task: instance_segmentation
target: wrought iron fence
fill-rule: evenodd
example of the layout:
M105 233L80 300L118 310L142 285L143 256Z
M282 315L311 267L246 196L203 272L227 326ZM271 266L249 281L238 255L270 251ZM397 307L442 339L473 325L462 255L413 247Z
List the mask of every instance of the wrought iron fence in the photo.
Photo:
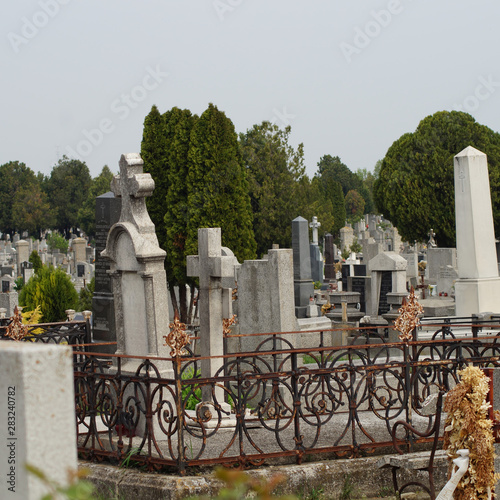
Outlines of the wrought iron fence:
M250 467L273 461L280 463L293 461L300 462L310 456L335 457L358 457L392 445L391 430L396 420L404 419L423 431L431 427L433 416L423 411L424 401L430 394L449 390L458 380L457 371L469 363L482 367L494 367L500 364L500 336L494 331L486 336L472 336L458 339L440 327L431 340L390 343L370 331L351 331L350 346L328 347L324 338L340 331L316 332L318 341L314 347L294 348L293 334L264 334L251 352L237 352L210 359L219 366L212 377L202 377L200 369L203 359L187 349L184 355L173 358L140 358L128 356L82 353L84 363L75 367L75 388L79 451L83 458L121 462L131 460L150 469L166 469L184 473L187 468L217 464L239 467ZM401 439L410 447L422 441L416 436L407 435Z
M33 325L27 325L27 335L22 339L23 341L49 343L62 344L67 344L75 346L91 343L91 330L89 321L73 321L67 322L46 323ZM6 324L0 326L0 340L12 340L7 335L7 328L10 321Z

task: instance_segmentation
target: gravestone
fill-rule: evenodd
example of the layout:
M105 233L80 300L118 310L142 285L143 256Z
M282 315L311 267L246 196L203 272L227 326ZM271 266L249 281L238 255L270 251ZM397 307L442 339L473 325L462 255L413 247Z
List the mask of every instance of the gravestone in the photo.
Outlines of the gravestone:
M325 235L325 264L324 275L325 281L336 280L336 275L334 267L335 265L335 256L336 258L333 240L333 236L329 233Z
M17 271L19 276L21 272L22 263L29 261L29 243L24 240L19 240L16 244Z
M369 316L378 316L387 313L391 309L391 305L387 300L387 293L406 293L406 270L407 262L403 257L394 252L383 252L368 262L369 270L372 278L371 283L371 305L369 312Z
M71 242L71 247L73 255L72 262L72 269L76 275L77 272L76 266L78 262L86 262L86 253L87 241L83 238L76 237Z
M2 369L0 380L0 404L2 409L0 419L0 439L2 446L0 465L0 497L4 499L39 500L50 491L46 484L35 475L27 472L25 464L36 467L50 480L63 487L68 487L78 468L76 444L75 406L72 350L69 346L49 345L40 343L3 341L0 351L0 365Z
M116 342L115 311L115 305L112 288L111 277L108 273L110 269L110 261L101 256L101 252L106 248L106 241L110 228L120 219L121 203L121 198L115 196L111 191L96 198L96 210L95 214L96 226L95 242L96 248L95 271L95 289L92 301L93 342L100 343ZM117 350L115 345L97 346L96 350L107 353L113 353Z
M310 298L314 296L314 286L311 274L311 264L309 244L309 230L307 220L300 216L292 221L292 242L293 258L294 280L295 314L297 318L305 318L307 315L307 309L310 302Z
M187 276L199 277L199 290L200 348L202 357L219 356L224 355L223 342L223 318L228 318L231 313L229 306L231 302L230 288L227 293L223 294L222 280L228 278L234 280L235 267L238 263L234 255L223 255L221 243L221 228L199 228L198 233L198 256L187 256ZM215 375L222 365L222 359L207 358L200 361L201 377L210 377ZM224 401L224 392L221 387L217 387L213 390L218 404L224 405L224 411L230 412L230 408ZM212 401L211 386L203 386L202 395L204 401Z
M143 162L139 154L130 153L120 158L120 174L114 177L111 187L115 196L121 197L121 211L119 221L112 226L107 237L106 248L100 255L110 260L110 272L115 303L115 319L117 343L117 354L168 357L171 349L165 345L164 337L169 333L168 327L169 323L167 283L164 267L165 251L159 247L154 225L150 218L146 208L145 197L151 195L154 189L154 181L149 173L143 173ZM130 359L122 364L123 371L135 371L142 360ZM167 365L156 362L157 366L162 366L161 370L166 369Z
M345 249L349 250L354 241L354 232L352 228L353 227L346 226L340 229L341 252L344 252Z
M494 312L499 312L500 282L497 260L487 160L487 155L470 146L455 156L454 163L456 230L458 273L458 279L455 284L456 312L457 316L467 316L489 311Z
M323 257L320 250L318 242L318 228L322 225L318 221L316 216L313 216L312 221L309 225L312 230L312 242L310 245L311 273L313 282L323 282Z
M24 261L26 262L21 263L21 269L20 269L24 284L25 283L26 284L33 275L34 273L34 268L32 262L28 262Z
M237 272L238 290L238 321L240 334L282 332L297 331L297 322L295 317L294 296L293 260L292 249L270 249L266 258L261 260L248 260L243 263ZM249 337L241 339L241 351L254 351L257 345L267 338L266 337Z

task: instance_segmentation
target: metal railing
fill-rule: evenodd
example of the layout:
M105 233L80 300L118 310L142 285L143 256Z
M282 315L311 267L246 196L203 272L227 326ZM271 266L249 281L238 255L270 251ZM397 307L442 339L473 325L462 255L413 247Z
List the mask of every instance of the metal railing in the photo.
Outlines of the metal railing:
M83 363L75 365L75 389L78 432L78 449L83 459L107 459L117 463L133 461L151 470L162 469L184 473L188 468L220 464L229 466L248 467L269 463L302 462L306 457L319 456L326 458L363 456L384 448L392 448L391 430L395 421L403 419L424 431L432 426L433 416L422 411L424 401L430 394L448 390L458 382L457 371L470 363L483 367L494 367L500 365L500 336L493 330L488 336L459 338L447 335L428 340L389 343L371 331L351 331L349 346L331 347L325 339L344 332L340 330L316 332L317 341L314 347L295 349L293 338L299 332L265 334L251 352L235 352L210 359L219 366L213 376L202 378L200 370L202 358L187 350L185 355L173 358L148 358L82 352ZM408 449L432 440L409 434L401 439Z

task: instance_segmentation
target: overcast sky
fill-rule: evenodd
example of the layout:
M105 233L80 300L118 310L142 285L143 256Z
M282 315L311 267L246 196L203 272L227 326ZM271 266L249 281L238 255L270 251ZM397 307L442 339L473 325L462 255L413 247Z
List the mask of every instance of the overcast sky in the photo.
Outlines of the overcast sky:
M121 153L139 152L144 118L155 103L162 113L176 105L201 115L211 101L233 121L238 133L266 120L292 127L292 144L304 143L307 172L312 176L322 155L338 156L353 171L363 167L371 171L393 142L406 132L413 132L422 118L439 110L464 109L480 122L500 132L500 2L494 0L261 0L24 0L6 2L0 21L2 70L1 94L0 164L13 160L22 161L36 172L48 173L63 154L85 160L94 178L106 163L115 172Z

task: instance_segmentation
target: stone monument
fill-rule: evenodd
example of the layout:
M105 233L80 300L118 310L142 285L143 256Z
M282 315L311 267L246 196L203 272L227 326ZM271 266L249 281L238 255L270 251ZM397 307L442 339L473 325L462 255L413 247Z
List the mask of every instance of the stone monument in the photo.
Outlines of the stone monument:
M198 256L187 256L187 276L199 277L199 306L200 328L200 348L202 357L212 357L224 355L223 342L223 319L228 318L231 313L230 307L231 299L231 290L223 291L222 280L226 278L234 277L237 261L234 255L223 255L221 243L221 228L199 228L198 233ZM222 365L223 361L219 358L209 358L200 360L202 378L215 375ZM224 393L221 387L216 387L214 391L217 402L223 406L224 411L229 411L229 406L224 403ZM211 401L211 387L207 385L202 388L202 396L204 401Z
M159 247L154 225L151 220L146 208L145 197L151 195L154 189L154 181L149 173L143 173L143 162L139 154L122 155L120 162L120 174L114 177L111 187L115 196L121 197L121 211L119 221L110 228L105 249L101 255L110 260L110 272L115 303L115 318L117 342L117 354L169 357L170 348L166 347L164 338L169 332L168 328L169 322L167 284L164 267L165 251ZM122 365L123 371L133 371L141 360L131 359Z
M95 215L96 227L95 243L96 247L95 272L95 289L92 302L93 339L95 343L103 343L116 342L115 311L111 277L108 273L110 266L109 260L101 256L101 252L106 248L107 236L111 227L119 221L121 208L121 198L115 196L111 191L96 198L96 211ZM104 345L94 349L101 352L112 353L116 352L116 346Z
M456 316L468 316L485 312L500 312L500 279L498 270L487 160L486 154L470 146L455 156L454 164L456 230L458 273L458 279L455 284Z
M292 239L293 259L294 279L295 313L297 318L303 318L307 316L307 310L311 297L314 297L314 286L311 274L311 264L309 242L309 230L307 220L300 216L292 221Z

